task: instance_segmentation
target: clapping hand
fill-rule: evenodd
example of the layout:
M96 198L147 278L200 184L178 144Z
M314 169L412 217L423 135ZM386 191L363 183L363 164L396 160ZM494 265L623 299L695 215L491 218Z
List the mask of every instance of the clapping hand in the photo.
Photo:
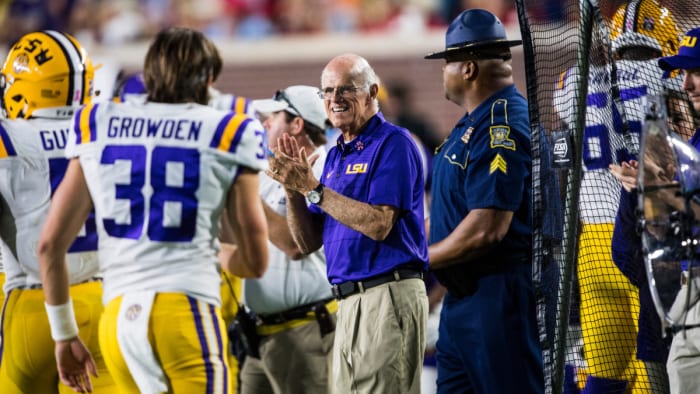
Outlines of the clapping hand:
M635 160L631 160L628 162L623 162L619 165L612 164L608 167L612 173L621 183L623 187L627 192L631 192L632 190L636 189L637 185L638 169L638 162Z
M287 189L291 190L304 194L315 187L320 182L313 176L312 166L318 158L319 154L314 154L308 158L304 148L300 148L296 140L286 134L281 136L278 142L278 146L274 151L274 155L270 160L270 167L266 172L266 174L280 183Z

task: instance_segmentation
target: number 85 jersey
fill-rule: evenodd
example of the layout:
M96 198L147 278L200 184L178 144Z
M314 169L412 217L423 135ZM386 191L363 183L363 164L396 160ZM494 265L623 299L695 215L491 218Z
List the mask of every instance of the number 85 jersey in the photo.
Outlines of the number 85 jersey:
M74 117L73 134L65 153L70 157L78 157L93 201L98 232L100 238L99 257L104 273L104 303L131 290L152 290L164 292L184 292L210 303L219 304L219 275L216 265L218 222L230 188L239 172L245 167L258 171L266 167L265 131L259 121L244 114L220 111L206 106L191 103L177 104L127 102L94 104L82 108Z
M640 61L621 60L616 62L620 99L631 138L626 141L624 135L623 116L612 101L611 68L607 66L591 66L589 74L584 135L583 136L583 157L584 171L580 197L581 219L588 223L614 223L619 199L620 184L608 169L609 164L619 164L632 158L630 151L638 151L641 131L646 109L645 104L648 96L661 94L668 82L654 60ZM569 126L573 126L574 108L573 102L578 76L567 72L562 75L554 94L554 103L559 115Z

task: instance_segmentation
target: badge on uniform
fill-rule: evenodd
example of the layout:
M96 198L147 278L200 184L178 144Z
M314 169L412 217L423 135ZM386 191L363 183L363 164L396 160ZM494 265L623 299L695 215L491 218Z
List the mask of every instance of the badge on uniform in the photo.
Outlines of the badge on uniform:
M490 169L489 174L493 174L497 170L502 172L503 174L507 174L507 164L505 160L500 154L497 154L492 161L490 165Z
M474 129L472 128L474 127L469 127L464 133L461 137L461 141L465 144L467 144L469 141L472 133Z
M505 125L490 126L490 148L502 148L509 149L515 151L516 149L515 141L509 138L510 131L510 127Z

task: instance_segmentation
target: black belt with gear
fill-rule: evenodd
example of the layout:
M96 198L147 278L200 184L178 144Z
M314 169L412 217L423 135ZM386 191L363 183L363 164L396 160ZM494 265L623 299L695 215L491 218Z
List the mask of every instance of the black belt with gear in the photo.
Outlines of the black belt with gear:
M372 277L358 281L348 281L333 285L332 292L336 299L340 300L355 294L363 292L368 289L393 281L398 281L406 279L423 278L423 272L417 269L411 268L400 268L388 273Z

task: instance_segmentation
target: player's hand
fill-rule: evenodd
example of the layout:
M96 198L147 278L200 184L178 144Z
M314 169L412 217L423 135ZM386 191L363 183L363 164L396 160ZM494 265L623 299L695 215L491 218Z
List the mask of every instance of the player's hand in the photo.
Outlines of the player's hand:
M619 166L612 163L609 167L611 172L621 183L624 189L628 192L630 192L637 187L638 166L638 162L635 160L631 160L628 162L622 162Z
M57 341L55 345L55 354L59 375L61 382L76 391L81 393L92 392L92 387L90 374L96 377L98 376L95 362L90 352L79 337L63 341Z

